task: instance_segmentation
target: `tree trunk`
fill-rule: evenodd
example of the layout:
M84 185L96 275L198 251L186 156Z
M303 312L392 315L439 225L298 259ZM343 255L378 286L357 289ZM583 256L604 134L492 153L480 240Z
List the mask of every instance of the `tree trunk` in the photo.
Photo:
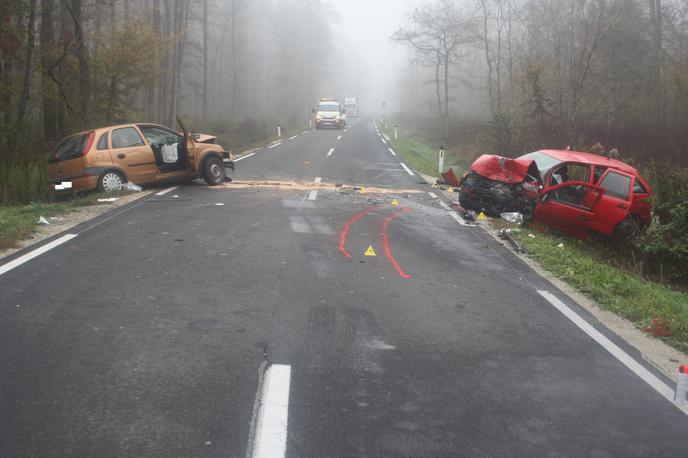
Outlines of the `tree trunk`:
M27 41L24 67L24 71L21 91L17 107L17 114L15 128L18 133L25 118L28 103L31 84L31 75L33 60L35 37L36 7L36 0L31 0L29 6L27 32Z
M57 97L54 84L49 78L48 71L54 63L54 43L55 39L53 15L54 9L54 0L43 0L41 6L40 44L42 74L41 85L41 101L42 113L43 135L46 140L54 140L57 136L57 127L56 123L57 115L56 111Z
M208 0L204 0L203 3L203 76L203 121L206 122L208 118L208 93L209 73L208 50L209 38L208 15Z
M91 87L91 78L88 60L88 51L85 42L82 24L82 0L71 0L72 9L71 13L74 24L74 32L76 43L75 53L79 63L79 93L80 107L81 127L85 129L89 121L89 111Z

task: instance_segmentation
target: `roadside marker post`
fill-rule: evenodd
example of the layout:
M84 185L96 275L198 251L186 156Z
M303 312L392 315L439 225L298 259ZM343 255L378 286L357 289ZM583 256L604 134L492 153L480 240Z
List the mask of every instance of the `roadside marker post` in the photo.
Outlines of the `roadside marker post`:
M282 134L281 136L281 126L279 125L277 125L277 134L278 138L281 138Z
M395 141L398 140L398 127L396 124L394 127L394 139Z
M688 392L688 365L681 365L679 369L674 400L675 404L684 405L688 402L687 396Z
M440 146L439 153L439 165L438 170L439 168L439 174L442 174L444 171L444 164L445 150L444 146Z

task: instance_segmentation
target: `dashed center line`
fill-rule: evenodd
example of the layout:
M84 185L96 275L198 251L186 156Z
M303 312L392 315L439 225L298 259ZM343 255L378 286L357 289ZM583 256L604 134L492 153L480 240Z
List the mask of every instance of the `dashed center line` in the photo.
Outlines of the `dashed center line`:
M333 148L332 148L328 151L327 156L328 157L330 157L333 153L335 149Z
M392 155L397 156L397 155L393 149L392 148L388 148L389 151Z
M341 140L342 136L343 135L339 135L337 138L337 140Z
M308 197L309 200L313 201L317 199L318 191L319 190L311 190ZM320 177L316 177L314 181L314 183L318 184L321 182L322 178Z
M267 369L262 392L260 398L260 404L251 458L271 458L284 457L286 453L288 412L291 372L291 367L287 365L274 364Z
M407 173L411 176L415 176L415 174L408 168L406 164L402 162L401 165Z

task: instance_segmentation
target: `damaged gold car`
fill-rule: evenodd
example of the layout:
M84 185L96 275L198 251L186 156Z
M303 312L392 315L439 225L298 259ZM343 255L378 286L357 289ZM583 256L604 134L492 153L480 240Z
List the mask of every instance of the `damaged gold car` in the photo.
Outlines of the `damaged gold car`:
M59 192L64 190L85 191L96 189L102 192L109 192L120 189L128 182L138 185L203 178L210 187L222 183L229 177L225 168L235 169L229 153L215 143L216 137L203 134L191 134L178 118L182 133L160 125L148 123L127 124L98 128L68 136L59 142L51 154L48 164L48 174L52 190Z

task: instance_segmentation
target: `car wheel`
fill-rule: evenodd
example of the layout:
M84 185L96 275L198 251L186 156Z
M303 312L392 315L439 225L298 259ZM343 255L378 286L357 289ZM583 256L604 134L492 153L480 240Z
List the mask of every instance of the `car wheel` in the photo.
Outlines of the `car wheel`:
M98 191L103 192L111 192L119 190L123 188L125 182L122 174L116 171L107 171L99 178L97 187Z
M526 203L526 204L521 210L521 212L523 216L525 222L531 222L534 217L536 202L530 202Z
M216 157L210 157L204 162L203 171L203 177L207 184L211 186L222 184L225 180L225 166L222 160Z
M459 203L462 208L466 210L480 211L481 209L480 207L471 202L471 200L464 196L460 194L459 197Z
M636 235L640 231L640 227L637 220L633 216L628 216L616 226L613 233L614 237L624 240L631 238Z

